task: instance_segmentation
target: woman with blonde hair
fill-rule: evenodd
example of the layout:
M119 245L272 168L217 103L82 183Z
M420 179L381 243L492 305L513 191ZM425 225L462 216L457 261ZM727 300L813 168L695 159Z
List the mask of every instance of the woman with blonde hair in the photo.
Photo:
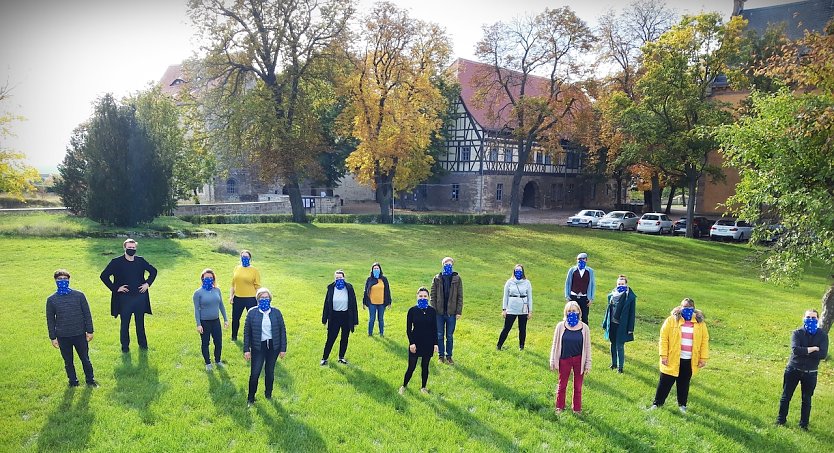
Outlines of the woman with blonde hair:
M223 302L222 294L217 285L216 275L212 269L206 267L201 274L201 287L196 290L193 295L194 313L197 331L201 337L201 350L205 363L206 371L212 371L213 367L209 354L209 341L211 336L215 346L214 353L215 366L219 368L224 367L221 361L222 343L222 332L219 315L224 318L224 326L228 328L227 314Z
M286 353L287 342L286 329L283 317L279 309L271 306L272 296L270 291L266 288L259 288L256 293L258 306L249 310L245 321L243 343L244 357L247 361L251 361L247 406L251 407L254 403L261 370L265 367L265 396L267 400L272 398L275 365L279 357L283 359Z
M564 308L564 319L556 325L550 356L550 370L559 373L559 381L555 406L556 413L561 413L565 407L567 382L573 371L573 410L576 414L581 412L581 395L584 376L591 370L591 351L590 330L586 323L580 321L582 311L577 301L568 301Z

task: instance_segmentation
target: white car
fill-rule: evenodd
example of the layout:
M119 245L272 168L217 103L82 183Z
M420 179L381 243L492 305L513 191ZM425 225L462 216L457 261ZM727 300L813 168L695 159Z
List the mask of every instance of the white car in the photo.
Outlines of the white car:
M673 228L673 224L666 214L662 213L646 213L638 220L636 231L638 232L662 234L667 233L671 234Z
M753 226L742 220L730 219L723 218L725 219L719 219L710 229L710 240L723 239L732 239L740 242L751 238Z
M627 229L632 230L636 230L638 220L638 216L634 213L630 211L611 211L601 218L595 228L618 230L622 231Z
M568 218L567 224L570 226L576 226L591 227L597 225L599 221L605 214L605 212L600 210L583 210L575 215Z

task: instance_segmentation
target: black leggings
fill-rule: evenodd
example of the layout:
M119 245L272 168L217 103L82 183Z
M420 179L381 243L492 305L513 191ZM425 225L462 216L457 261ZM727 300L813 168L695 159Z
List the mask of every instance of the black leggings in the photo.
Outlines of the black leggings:
M231 337L233 341L237 339L237 335L240 327L240 319L243 313L256 306L257 305L257 301L255 297L243 297L233 296L232 313L232 330Z
M524 314L520 315L515 315L507 314L504 320L504 327L500 334L497 345L499 349L502 347L517 317L518 318L519 328L519 348L524 349L526 338L526 328L528 319L528 315Z
M337 337L341 333L339 352L339 359L344 359L348 345L351 329L349 319L349 312L345 311L333 311L327 325L327 338L323 353L322 359L327 360Z
M416 368L417 362L419 357L422 357L421 366L422 388L425 388L429 377L429 365L432 355L432 354L420 356L419 354L409 352L408 365L404 378L403 387L407 386Z
M201 351L206 364L210 364L209 345L210 337L213 341L215 347L214 352L214 356L215 362L221 362L222 342L222 330L219 318L212 320L201 320L201 325L203 329L203 333L201 335Z
M664 404L673 384L676 384L678 406L687 406L690 383L692 375L691 359L680 359L679 374L677 377L661 373L653 404L659 406Z

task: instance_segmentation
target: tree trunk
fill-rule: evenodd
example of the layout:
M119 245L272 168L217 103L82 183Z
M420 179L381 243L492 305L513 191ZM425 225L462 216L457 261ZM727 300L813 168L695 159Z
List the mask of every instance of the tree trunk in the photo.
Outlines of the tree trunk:
M659 178L659 174L657 172L653 172L651 178L652 185L651 190L652 208L652 212L658 212L661 208L661 194L662 190L660 186Z
M616 179L616 204L619 205L624 203L623 198L623 186L622 188L623 178L621 177L617 178Z
M306 223L308 222L298 182L291 178L286 185L292 210L293 222L298 223Z
M667 204L665 209L665 213L670 216L671 211L671 207L676 190L676 186L671 186L669 196L667 200Z
M510 213L509 224L516 225L519 223L519 213L521 198L521 192L522 188L520 186L523 174L523 165L519 165L516 169L513 175L510 202Z
M686 237L690 238L694 237L694 221L695 197L698 178L693 175L695 174L689 174L688 181L689 198L687 200L687 207L686 216L687 222Z
M645 190L643 191L644 201L644 212L653 212L654 210L652 204L652 191L650 190Z
M833 282L822 298L822 304L821 323L820 327L824 332L828 333L834 321L834 284Z
M385 224L389 224L393 223L393 219L391 209L391 204L393 195L392 190L392 177L388 176L378 176L376 179L376 198L380 208L380 223Z

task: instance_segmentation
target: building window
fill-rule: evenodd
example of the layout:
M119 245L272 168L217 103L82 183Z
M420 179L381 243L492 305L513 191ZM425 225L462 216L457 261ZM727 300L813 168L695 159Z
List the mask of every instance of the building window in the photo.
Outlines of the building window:
M542 164L543 162L543 155L541 152L537 151L536 153L535 151L535 162L538 164Z
M496 200L498 201L502 201L503 195L503 183L499 183L497 184L496 195Z
M489 160L493 162L499 161L498 160L498 148L493 147L490 151L490 155Z
M232 195L237 194L237 182L235 179L231 178L227 180L227 184L226 188L227 190L227 194Z
M469 161L471 157L471 148L468 146L464 147L461 147L459 153L459 161Z
M552 157L550 154L546 154L544 157L544 164L547 165L551 165L552 163Z
M507 162L512 162L513 160L513 152L512 148L505 148L504 153L504 161Z
M459 184L452 184L451 199L454 200L458 200L459 198Z

